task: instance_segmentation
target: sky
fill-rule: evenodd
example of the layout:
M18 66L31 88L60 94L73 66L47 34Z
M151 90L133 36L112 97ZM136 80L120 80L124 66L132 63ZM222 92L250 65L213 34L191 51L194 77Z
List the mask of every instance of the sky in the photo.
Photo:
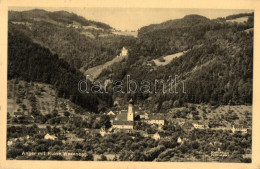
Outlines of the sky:
M246 13L253 12L253 10L233 9L185 9L177 8L179 9L171 8L88 8L84 7L80 8L79 7L75 8L74 7L68 8L55 8L57 7L49 8L40 8L36 7L36 8L45 10L50 11L55 11L64 10L70 12L76 13L76 14L84 17L89 20L99 21L110 25L110 26L119 30L137 30L142 27L152 24L160 23L169 20L177 19L182 18L186 15L192 14L196 14L204 16L210 19L221 17L225 17L229 15L241 13ZM9 10L22 11L28 10L35 9L35 7L25 8L27 7L9 7Z

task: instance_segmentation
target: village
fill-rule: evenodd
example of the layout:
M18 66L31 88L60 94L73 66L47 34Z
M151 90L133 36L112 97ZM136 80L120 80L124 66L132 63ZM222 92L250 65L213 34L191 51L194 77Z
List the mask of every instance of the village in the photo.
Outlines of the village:
M40 119L32 114L29 109L21 110L12 112L8 112L8 130L10 130L7 143L8 148L11 148L20 142L24 142L27 146L35 144L37 139L54 142L58 142L65 147L69 147L85 143L94 144L98 138L101 145L106 147L101 150L101 146L95 144L87 146L89 151L94 155L93 160L105 159L110 160L124 160L119 149L113 150L113 144L107 145L104 141L116 136L124 136L137 144L141 141L146 140L151 140L157 147L161 144L166 147L162 152L170 150L174 147L181 147L190 144L201 144L200 141L195 139L192 135L197 133L212 136L212 140L206 143L210 148L207 153L200 150L198 159L203 159L211 161L221 161L230 156L234 156L227 145L225 145L223 138L216 138L214 135L223 134L230 139L235 136L239 136L244 144L249 142L251 137L251 124L244 123L252 116L241 117L235 120L230 123L217 120L218 114L213 121L210 117L212 113L209 113L200 115L203 108L192 104L188 105L184 108L176 108L166 113L151 113L147 110L142 109L133 99L130 99L128 105L125 105L126 109L114 109L98 114L87 113L81 114L76 113L79 110L72 106L64 99L62 103L56 100L57 110L50 114L45 115L44 118ZM241 158L246 160L251 157L249 147L245 146L244 150L239 153L235 151ZM172 160L177 161L181 159L189 161L190 158L188 154L183 158L176 156ZM236 108L234 107L227 110L232 114ZM148 153L150 148L147 148L146 153ZM159 156L154 160L160 160ZM61 147L56 150L62 151ZM123 139L126 145L127 140ZM168 148L165 144L170 144ZM221 110L225 108L227 107L222 107Z

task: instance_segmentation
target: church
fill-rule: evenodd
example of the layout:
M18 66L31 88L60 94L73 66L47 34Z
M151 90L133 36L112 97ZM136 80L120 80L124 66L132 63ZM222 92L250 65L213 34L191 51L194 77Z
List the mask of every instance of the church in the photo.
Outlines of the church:
M114 120L113 123L112 127L116 129L133 129L134 125L134 118L135 116L134 103L132 99L129 101L128 110L121 110Z

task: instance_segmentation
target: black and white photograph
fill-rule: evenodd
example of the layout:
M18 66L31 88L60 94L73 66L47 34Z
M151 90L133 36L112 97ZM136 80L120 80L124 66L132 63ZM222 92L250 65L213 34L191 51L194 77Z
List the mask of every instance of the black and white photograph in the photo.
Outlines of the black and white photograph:
M7 78L6 143L6 160L21 161L31 160L42 161L86 161L169 162L189 162L252 163L253 78L254 20L254 9L158 8L66 7L29 7L8 6Z

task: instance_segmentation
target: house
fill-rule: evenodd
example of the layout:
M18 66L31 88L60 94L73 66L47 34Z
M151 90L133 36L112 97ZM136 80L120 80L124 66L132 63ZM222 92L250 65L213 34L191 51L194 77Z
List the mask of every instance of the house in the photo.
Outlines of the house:
M161 137L159 133L158 132L156 133L152 136L153 139L157 140L161 139Z
M44 139L49 140L56 140L58 138L54 135L51 135L47 133L44 137Z
M208 129L209 127L207 123L195 122L192 123L192 124L195 129Z
M22 112L14 112L14 117L17 117L15 118L20 117L24 115Z
M82 117L78 116L71 115L69 118L69 122L81 122L82 121Z
M192 119L193 118L193 114L192 113L188 113L186 116L187 119Z
M10 140L7 142L7 146L9 146L13 145L13 141Z
M140 111L139 115L140 117L140 119L148 119L149 117L147 116L149 116L147 112Z
M115 116L116 114L112 111L110 111L106 114L109 116Z
M183 126L185 123L185 119L183 118L176 118L175 121L178 125Z
M219 147L217 151L211 151L211 156L214 157L228 157L229 156L229 152L225 152L220 150L220 149Z
M129 102L128 109L129 110L121 110L118 115L117 115L113 121L113 123L112 128L123 129L133 129L134 125L134 116L135 112L132 98Z
M247 133L247 129L246 126L240 125L233 125L231 131L232 129L232 133L239 132L243 132L241 133L245 134Z
M184 143L182 142L184 141L180 138L182 137L178 137L177 139L177 143L180 144Z
M113 103L114 106L118 106L119 105L119 101L117 100L116 99Z
M124 46L121 51L120 56L127 56L128 55L128 51Z
M103 137L108 133L106 131L101 128L100 132L98 133Z
M156 132L156 133L152 135L152 138L156 140L162 139L163 138L167 139L170 138L170 135L166 133L162 132Z
M215 141L208 143L213 146L220 146L224 143L218 141Z
M117 121L113 121L113 127L112 125L113 128L122 129L131 129L132 131L134 124L134 122L132 121L123 121L119 120Z
M252 154L244 154L243 153L242 158L246 159L244 158L250 158L251 159L252 158Z
M111 128L107 130L106 131L105 127L103 127L99 130L101 131L99 132L102 137L103 137L108 134L112 134L113 132L113 128Z
M142 131L141 136L146 138L150 136L149 135L147 132L143 132Z
M164 125L165 124L165 120L163 119L165 119L163 114L148 114L148 119L142 120L145 122L149 124L151 124Z

